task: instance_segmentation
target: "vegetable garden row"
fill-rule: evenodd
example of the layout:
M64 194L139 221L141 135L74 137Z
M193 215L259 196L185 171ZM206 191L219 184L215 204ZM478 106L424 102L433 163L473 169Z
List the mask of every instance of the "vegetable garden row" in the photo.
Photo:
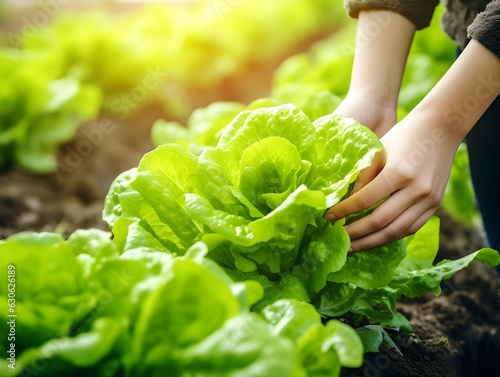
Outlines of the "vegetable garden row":
M0 70L4 79L0 84L0 163L5 177L32 177L59 189L79 175L99 173L84 171L85 161L96 157L97 150L128 134L129 144L118 150L130 166L110 168L97 194L101 226L84 229L67 228L63 220L54 229L17 229L4 213L4 239L0 241L0 270L4 281L0 286L2 323L0 376L171 376L244 377L374 375L389 376L390 368L375 356L392 354L404 363L405 351L400 345L402 334L413 336L411 302L443 294L443 284L466 269L491 277L500 260L498 251L484 247L450 259L440 258L443 219L450 219L471 234L480 234L480 224L468 175L465 146L458 151L442 209L415 236L365 252L349 254L349 238L340 220L332 224L323 219L324 211L346 197L359 173L383 147L372 131L351 119L331 114L348 90L355 24L346 18L340 2L321 1L215 1L138 7L136 11L117 12L110 6L81 15L62 9L49 24L31 30L26 22L4 33L5 46L0 52ZM403 117L429 90L453 61L453 48L446 37L430 39L431 30L419 33L413 45L400 97L399 117ZM27 210L43 212L46 205L33 198ZM259 71L271 72L268 83L254 83ZM461 290L455 285L444 285L445 297ZM0 190L0 207L7 214L8 203ZM15 187L0 178L0 184L14 193ZM485 292L499 282L484 282ZM87 187L75 188L88 199ZM35 10L22 19L35 20ZM419 375L415 368L403 375ZM499 345L493 333L493 349ZM146 137L151 144L139 144Z

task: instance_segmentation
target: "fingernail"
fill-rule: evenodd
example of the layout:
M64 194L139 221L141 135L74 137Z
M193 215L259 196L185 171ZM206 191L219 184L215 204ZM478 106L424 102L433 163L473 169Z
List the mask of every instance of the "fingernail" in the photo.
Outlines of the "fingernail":
M331 222L336 220L335 216L332 214L326 214L325 218L326 220Z

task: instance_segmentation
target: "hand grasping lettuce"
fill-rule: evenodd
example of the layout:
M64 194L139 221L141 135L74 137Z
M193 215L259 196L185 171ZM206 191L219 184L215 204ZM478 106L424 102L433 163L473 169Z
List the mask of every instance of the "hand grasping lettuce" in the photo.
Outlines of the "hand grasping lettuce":
M439 236L439 223L431 222L418 242L410 248L410 260L405 259L407 239L363 253L347 254L350 242L341 220L331 225L323 219L324 210L344 198L360 170L369 165L373 157L381 148L380 142L370 130L351 119L336 115L328 115L311 122L300 109L292 105L270 105L265 100L260 108L255 104L238 114L221 132L216 146L199 148L201 154L197 156L180 144L164 144L144 156L138 167L125 172L115 180L106 199L104 217L112 229L116 243L122 251L139 247L183 255L192 244L202 239L209 247L208 256L237 281L256 280L264 286L264 297L252 307L257 311L282 298L292 298L313 303L324 317L337 317L349 312L366 315L378 322L390 323L396 319L394 311L396 302L403 294L414 297L430 291L438 294L440 281L451 276L445 270L459 271L475 258L491 264L498 263L498 254L490 250L478 252L465 259L443 265L432 266ZM425 255L425 264L412 265L411 255ZM196 140L188 128L186 140Z

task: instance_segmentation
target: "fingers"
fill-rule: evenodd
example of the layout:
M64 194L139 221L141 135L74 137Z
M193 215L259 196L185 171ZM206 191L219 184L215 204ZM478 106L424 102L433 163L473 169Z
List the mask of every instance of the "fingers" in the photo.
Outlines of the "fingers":
M434 206L425 212L409 227L407 231L408 235L411 235L416 233L419 229L423 227L430 218L435 214L439 207L440 206Z
M414 199L409 197L406 192L400 191L391 195L386 201L381 204L371 213L353 222L345 227L351 239L357 239L378 231L387 226L404 213L408 209L414 205Z
M417 203L404 211L395 219L387 225L371 233L356 238L349 228L356 223L366 219L372 215L377 216L375 212L383 207L380 207L370 215L346 227L346 229L351 237L352 241L351 246L351 251L362 251L370 249L397 241L403 238L416 233L436 211L439 206L433 206L429 208L421 203Z
M376 154L374 158L371 166L367 168L362 170L359 174L357 178L352 192L355 193L359 191L374 179L380 172L385 165L386 159L385 150Z
M370 182L360 190L329 209L325 214L324 218L329 221L334 221L369 208L382 200L391 194L393 190L383 176L378 175Z

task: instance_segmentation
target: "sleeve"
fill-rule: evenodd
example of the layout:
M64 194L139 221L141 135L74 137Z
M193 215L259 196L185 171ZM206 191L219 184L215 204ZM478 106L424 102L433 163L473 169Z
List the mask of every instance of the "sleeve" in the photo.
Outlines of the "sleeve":
M487 6L485 10L477 15L473 22L467 29L469 39L474 39L493 52L500 58L500 1L496 1L491 1Z
M350 17L357 18L361 10L371 10L373 9L388 10L396 12L406 17L416 26L417 30L423 29L428 26L432 17L434 11L440 0L388 0L344 0L344 5Z

